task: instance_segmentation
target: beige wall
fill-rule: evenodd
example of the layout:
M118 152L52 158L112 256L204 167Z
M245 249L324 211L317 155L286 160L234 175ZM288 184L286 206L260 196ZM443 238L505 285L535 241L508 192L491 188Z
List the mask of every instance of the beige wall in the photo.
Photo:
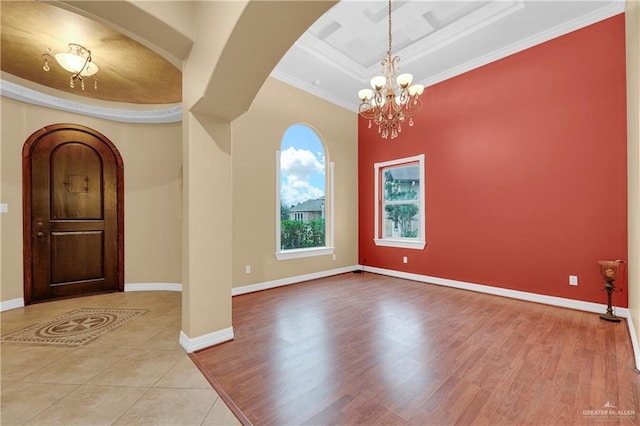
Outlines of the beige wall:
M233 230L233 250L217 254L232 262L232 285L237 287L333 269L357 264L357 131L355 114L273 79L268 79L249 111L232 123L232 185L225 184L233 193L233 228L225 227L225 231ZM117 123L27 104L7 98L2 98L2 184L0 188L2 201L9 204L9 214L1 216L2 246L2 301L22 297L22 221L21 152L24 141L36 130L48 124L68 122L86 125L108 136L119 149L125 163L125 283L148 282L182 282L181 241L182 209L181 205L182 133L181 124L146 125ZM335 162L335 261L329 256L279 261L275 257L275 151L279 149L283 134L290 125L301 122L312 125L319 133L327 147L330 161ZM201 263L209 264L216 259L215 250L199 247L195 254L211 258ZM203 193L211 192L218 179L198 179ZM204 168L211 170L213 155L198 155L205 163ZM216 145L203 129L202 134L208 137L203 149L214 149ZM196 203L205 203L216 199L204 195ZM252 274L245 274L246 264L252 265ZM257 205L262 207L258 216L253 214ZM192 212L207 210L196 206ZM216 148L222 153L229 148ZM219 207L213 206L212 211L220 211ZM272 108L274 101L280 108Z
M233 217L233 287L237 287L338 268L357 264L357 117L355 113L322 100L270 77L266 82L251 106L250 110L232 123ZM278 261L275 257L275 229L276 183L275 152L280 149L283 136L288 127L297 123L309 124L317 131L324 142L331 162L335 162L335 245L336 261L332 260L332 255ZM251 274L245 274L245 265L251 265Z
M32 105L1 97L1 118L2 122L1 139L1 186L2 202L9 204L9 213L1 216L1 265L0 300L5 301L23 297L22 224L22 183L21 156L23 144L32 133L46 125L65 122L85 125L102 133L114 143L123 158L125 182L125 283L181 283L181 123L149 125L118 123Z
M636 332L636 340L640 342L640 1L628 1L626 14L627 70L628 145L628 234L629 246L628 250L629 308ZM635 353L636 361L636 367L640 369L640 353Z

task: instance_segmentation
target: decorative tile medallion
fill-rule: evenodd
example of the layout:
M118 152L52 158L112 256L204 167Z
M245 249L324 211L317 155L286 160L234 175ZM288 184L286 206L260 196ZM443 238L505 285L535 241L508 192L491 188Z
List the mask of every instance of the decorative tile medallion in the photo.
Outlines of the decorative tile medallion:
M80 346L85 344L105 333L148 311L147 309L109 309L83 308L68 313L49 321L31 326L4 336L0 340L2 342L65 346Z

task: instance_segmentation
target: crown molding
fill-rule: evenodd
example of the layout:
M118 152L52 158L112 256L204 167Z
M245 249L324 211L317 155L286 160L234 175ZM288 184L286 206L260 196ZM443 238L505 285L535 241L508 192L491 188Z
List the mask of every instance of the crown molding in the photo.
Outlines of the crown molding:
M169 123L182 122L182 104L175 104L164 108L141 110L117 108L110 108L85 104L68 100L45 94L29 88L2 79L0 82L0 95L23 102L78 114L95 117L107 120L121 122L148 124Z

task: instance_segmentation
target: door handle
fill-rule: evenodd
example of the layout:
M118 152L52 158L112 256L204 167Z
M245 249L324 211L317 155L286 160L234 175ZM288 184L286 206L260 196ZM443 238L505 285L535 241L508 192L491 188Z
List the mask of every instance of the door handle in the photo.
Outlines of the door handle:
M36 235L39 239L40 238L44 237L45 234L44 233L40 231L41 232L37 232Z

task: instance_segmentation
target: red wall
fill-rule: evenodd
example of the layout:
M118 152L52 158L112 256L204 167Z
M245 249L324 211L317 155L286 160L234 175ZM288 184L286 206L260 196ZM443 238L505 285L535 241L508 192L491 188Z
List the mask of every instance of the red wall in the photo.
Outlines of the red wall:
M427 88L422 96L424 106L413 127L404 126L402 134L396 140L381 140L375 128L368 129L368 120L359 119L359 259L361 264L382 268L598 303L607 303L597 264L598 260L627 259L625 41L624 18L621 14ZM376 247L374 241L374 163L420 154L425 153L426 246L424 250ZM613 300L619 306L627 307L627 284L625 271L615 283L623 290ZM569 286L567 277L578 274L579 286ZM408 264L402 264L402 256L408 256Z

